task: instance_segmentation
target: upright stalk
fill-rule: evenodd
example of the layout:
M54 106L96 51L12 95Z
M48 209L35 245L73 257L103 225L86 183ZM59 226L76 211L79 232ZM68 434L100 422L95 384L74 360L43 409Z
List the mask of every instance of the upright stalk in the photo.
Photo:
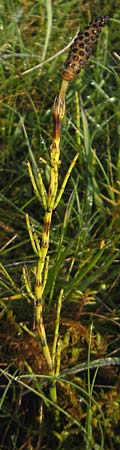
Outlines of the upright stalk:
M35 194L45 211L41 245L38 238L33 231L30 223L28 215L26 215L26 221L29 235L33 249L38 258L36 274L35 289L35 294L31 293L31 288L28 280L26 271L24 270L25 283L27 292L32 300L34 299L35 307L37 333L40 339L49 374L52 376L59 372L60 362L60 355L57 362L57 353L60 354L57 350L61 303L62 299L62 289L59 297L58 306L57 319L53 344L53 348L51 352L48 345L43 317L43 301L44 291L47 280L49 265L49 260L48 255L50 231L52 216L54 210L58 205L64 191L67 182L73 168L80 153L76 154L72 161L63 181L61 189L58 194L58 178L60 162L60 148L61 126L65 111L65 97L67 88L69 83L80 71L86 63L91 53L102 26L106 24L108 20L108 16L104 16L96 19L89 25L83 33L78 33L70 49L64 68L62 75L62 81L59 94L55 99L53 109L53 138L50 150L50 181L48 191L48 195L47 193L40 173L37 174L37 184L30 164L28 161L28 171ZM51 398L56 402L56 393L51 388Z
M54 368L52 363L52 359L50 353L47 343L45 329L43 321L43 293L45 285L43 287L43 277L45 266L46 257L48 252L49 244L49 238L51 222L58 188L58 173L59 167L60 147L60 143L61 125L64 114L65 108L65 104L63 99L62 101L60 96L55 99L54 103L53 112L53 122L54 126L53 133L53 140L50 149L51 164L50 181L47 200L47 205L45 214L44 218L44 222L41 245L40 254L38 261L37 267L35 288L36 308L36 314L37 330L41 340L43 351L47 364L49 372L54 374Z

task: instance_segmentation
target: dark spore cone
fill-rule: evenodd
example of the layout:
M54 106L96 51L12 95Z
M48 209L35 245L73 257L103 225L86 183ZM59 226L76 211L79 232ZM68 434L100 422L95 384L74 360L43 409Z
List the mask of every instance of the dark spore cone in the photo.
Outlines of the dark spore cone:
M92 50L98 37L102 27L108 23L109 17L107 16L103 16L97 18L87 26L83 32L79 32L72 45L71 45L69 53L67 58L65 62L63 73L62 75L64 80L68 81L68 82L72 80L81 70L85 65L92 52Z

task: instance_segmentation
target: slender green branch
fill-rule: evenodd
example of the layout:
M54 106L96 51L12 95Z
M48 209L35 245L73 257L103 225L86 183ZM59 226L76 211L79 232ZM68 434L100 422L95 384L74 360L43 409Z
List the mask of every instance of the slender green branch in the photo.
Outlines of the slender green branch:
M62 303L63 293L64 292L62 288L59 295L57 310L57 314L55 327L55 331L53 344L52 355L52 359L53 367L55 367L56 350L57 346L58 339L59 333L60 317Z
M26 214L26 222L27 228L29 235L31 243L34 253L38 256L38 251L37 249L35 240L33 236L33 232L30 224L29 216L30 215Z
M54 206L54 210L57 207L61 199L65 189L67 183L71 173L79 156L79 153L77 153L72 161L66 174L63 182L59 193Z

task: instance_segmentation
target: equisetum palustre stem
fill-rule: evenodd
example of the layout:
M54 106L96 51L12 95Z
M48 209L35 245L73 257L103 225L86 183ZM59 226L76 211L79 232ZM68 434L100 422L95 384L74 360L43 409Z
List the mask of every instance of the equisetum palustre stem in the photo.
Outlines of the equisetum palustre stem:
M54 210L58 204L64 191L68 179L77 159L79 154L76 155L69 168L63 183L61 190L58 195L58 178L60 162L60 146L61 126L65 111L65 101L66 91L69 83L81 70L85 65L92 52L94 46L102 27L108 22L108 16L103 16L95 19L83 32L79 32L70 48L68 56L65 63L62 75L62 82L59 94L55 99L53 109L53 138L50 150L50 158L51 162L50 173L50 180L48 194L46 194L41 175L39 176L40 186L40 197L42 201L42 205L45 210L44 221L41 246L36 239L36 245L33 241L33 247L38 255L38 259L36 275L35 290L35 298L36 322L37 332L40 338L43 352L47 365L49 374L55 374L53 365L55 362L55 353L54 356L54 363L48 346L43 318L43 298L45 285L47 280L48 268L47 258L49 246L49 239L52 216ZM29 171L33 187L38 199L39 199L39 194L29 166ZM29 234L32 242L32 238L30 229Z

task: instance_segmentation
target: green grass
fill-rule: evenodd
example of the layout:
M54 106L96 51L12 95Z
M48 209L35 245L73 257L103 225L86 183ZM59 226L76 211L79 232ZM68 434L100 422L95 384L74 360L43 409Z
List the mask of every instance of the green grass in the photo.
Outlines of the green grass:
M120 229L120 125L119 70L120 10L118 1L105 2L101 9L99 0L95 2L60 1L15 1L1 2L0 9L1 39L0 54L0 90L1 158L1 204L0 215L1 237L1 307L0 311L1 321L1 421L2 425L1 438L1 450L44 449L68 450L70 446L75 450L119 450L120 445L119 428L119 414L120 400L119 389L120 343L119 301L120 281L119 277ZM28 174L26 160L30 160L35 177L39 167L47 190L49 184L50 170L50 147L52 140L52 105L60 87L63 66L67 53L60 51L71 41L79 26L82 30L94 16L110 15L109 25L102 30L97 45L89 62L81 73L69 86L66 98L66 113L62 125L60 165L59 170L59 190L75 153L79 152L79 157L69 179L61 200L53 215L50 233L49 260L48 276L44 294L44 305L43 312L48 344L51 354L54 344L57 376L53 378L48 374L41 346L34 329L34 303L26 290L26 285L22 269L26 268L27 279L30 289L34 292L37 258L32 248L26 226L25 213L29 214L32 229L41 240L44 212L33 191ZM52 400L54 386L56 386L57 398ZM63 288L62 306L60 308L60 294Z

